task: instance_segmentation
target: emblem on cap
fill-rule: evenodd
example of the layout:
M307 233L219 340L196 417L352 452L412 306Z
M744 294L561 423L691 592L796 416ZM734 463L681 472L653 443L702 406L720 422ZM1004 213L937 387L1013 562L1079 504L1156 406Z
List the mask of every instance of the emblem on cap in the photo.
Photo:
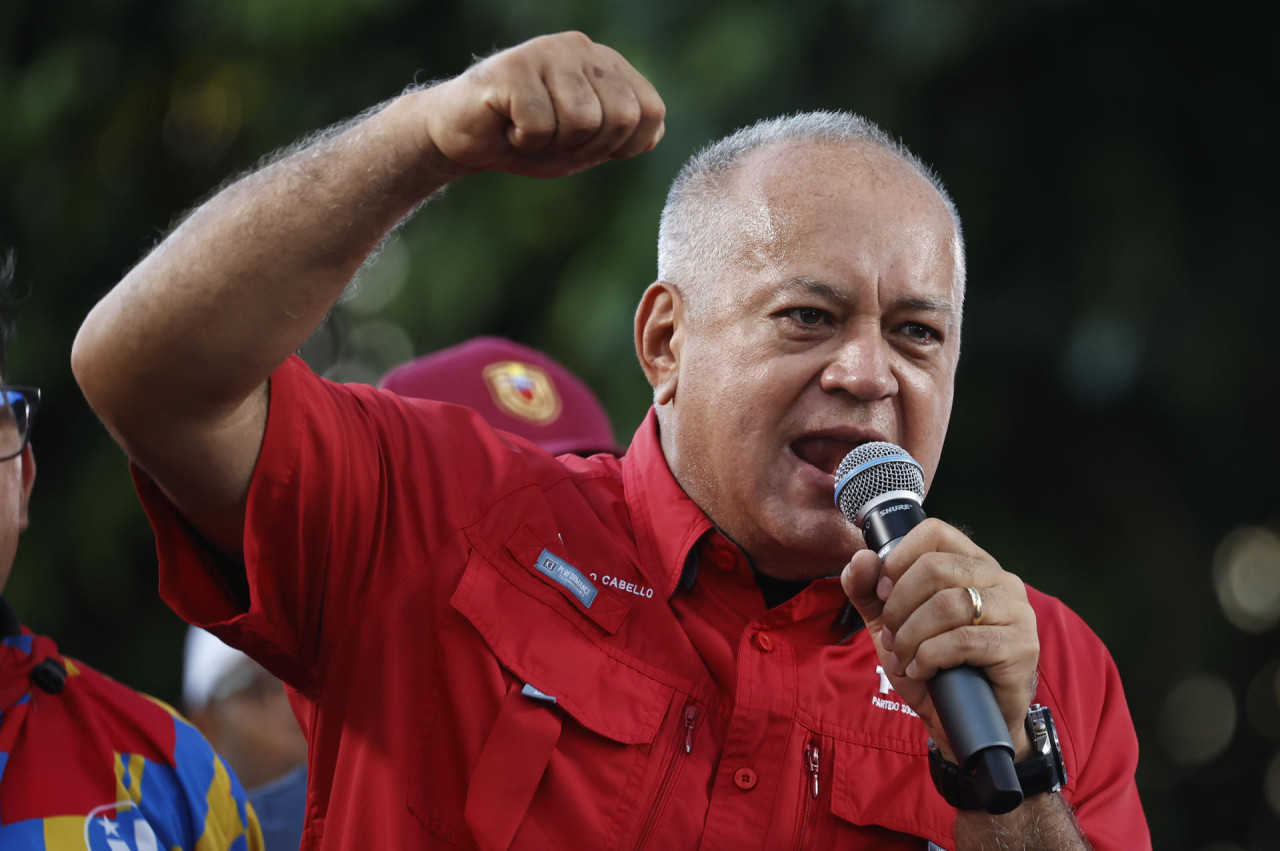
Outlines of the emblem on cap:
M500 409L514 416L539 424L546 424L555 420L561 412L561 400L551 379L543 369L518 361L499 361L484 368L483 374L492 397Z

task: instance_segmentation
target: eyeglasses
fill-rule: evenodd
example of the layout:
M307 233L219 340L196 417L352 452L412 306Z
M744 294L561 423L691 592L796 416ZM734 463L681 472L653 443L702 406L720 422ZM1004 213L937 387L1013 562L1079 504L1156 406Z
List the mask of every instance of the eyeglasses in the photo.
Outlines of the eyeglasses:
M0 392L3 396L3 404L0 408L0 462L11 459L22 453L28 442L35 413L40 400L40 392L39 388L0 384Z

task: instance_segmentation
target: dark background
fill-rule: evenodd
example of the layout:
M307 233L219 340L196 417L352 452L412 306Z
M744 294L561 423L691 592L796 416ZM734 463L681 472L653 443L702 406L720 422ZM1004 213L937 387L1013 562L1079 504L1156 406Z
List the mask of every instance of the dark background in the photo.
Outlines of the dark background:
M624 442L644 414L650 395L634 357L629 326L637 297L653 277L657 218L667 182L696 146L764 115L821 107L859 110L907 140L946 180L964 217L970 260L963 361L950 437L929 510L963 526L1005 565L1082 613L1118 660L1143 748L1138 779L1158 849L1280 848L1280 571L1276 372L1280 360L1275 143L1277 14L1275 5L944 0L689 3L567 0L219 0L10 0L0 6L0 241L16 250L18 282L28 289L8 379L45 389L35 440L41 476L7 596L30 626L57 637L64 650L147 692L177 700L183 625L158 601L151 536L131 491L124 459L83 402L67 366L72 337L86 311L167 229L175 216L271 150L399 92L407 83L455 74L478 55L543 32L576 28L618 49L653 81L668 103L667 138L652 155L556 182L482 175L453 188L389 246L360 289L305 348L313 367L339 378L371 380L396 361L488 331L541 347L585 377L601 395Z

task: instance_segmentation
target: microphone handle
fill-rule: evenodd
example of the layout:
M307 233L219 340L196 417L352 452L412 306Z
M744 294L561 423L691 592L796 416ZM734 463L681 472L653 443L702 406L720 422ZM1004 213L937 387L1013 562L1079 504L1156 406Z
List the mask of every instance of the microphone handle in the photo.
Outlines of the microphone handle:
M971 666L964 665L940 671L926 684L944 730L959 761L961 770L972 778L984 809L993 815L1009 812L1020 804L1023 798L1021 787L1013 762L1014 748L989 682L981 671ZM873 501L860 512L864 539L883 561L907 533L927 517L914 495L894 494L890 498Z
M965 665L941 670L926 684L943 727L959 761L961 772L971 775L983 809L992 814L1008 813L1023 801L1022 788L1013 762L1014 748L989 682L981 671L971 666Z

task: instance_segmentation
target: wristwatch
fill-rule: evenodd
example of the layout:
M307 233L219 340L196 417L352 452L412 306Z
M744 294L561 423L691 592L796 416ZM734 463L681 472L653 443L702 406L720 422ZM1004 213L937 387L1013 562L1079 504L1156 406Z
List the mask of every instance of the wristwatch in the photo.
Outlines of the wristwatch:
M1014 766L1025 798L1046 792L1058 792L1067 782L1067 774L1051 711L1045 705L1033 704L1029 710L1026 722L1027 734L1032 743L1033 756ZM957 809L968 810L983 809L971 776L942 755L935 743L930 739L929 746L930 774L936 788L946 801Z

